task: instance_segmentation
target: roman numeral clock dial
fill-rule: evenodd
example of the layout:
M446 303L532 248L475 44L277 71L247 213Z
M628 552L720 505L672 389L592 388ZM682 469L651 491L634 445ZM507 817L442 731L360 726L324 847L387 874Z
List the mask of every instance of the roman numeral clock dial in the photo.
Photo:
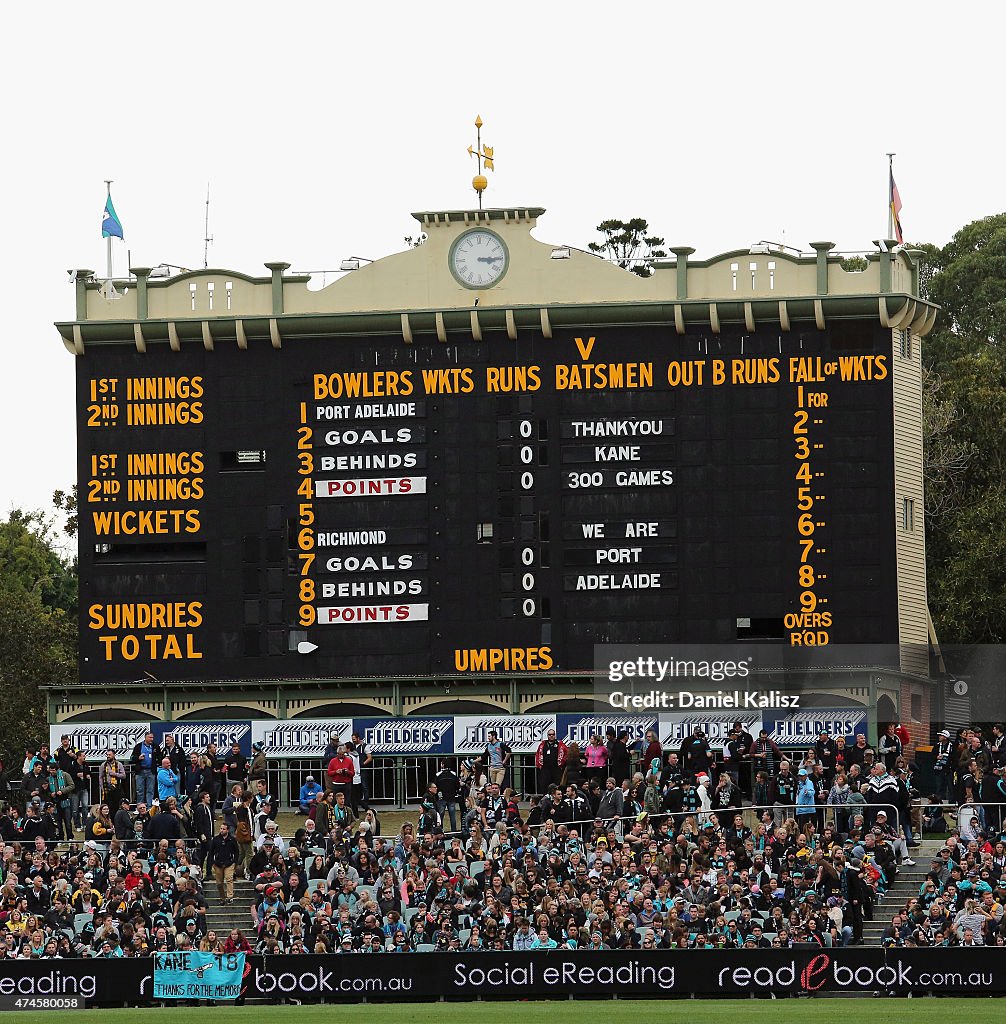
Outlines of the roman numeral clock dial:
M452 245L449 256L449 267L457 282L468 289L480 289L492 287L504 276L508 268L509 256L506 245L498 235L491 231L483 229L476 229L462 233Z

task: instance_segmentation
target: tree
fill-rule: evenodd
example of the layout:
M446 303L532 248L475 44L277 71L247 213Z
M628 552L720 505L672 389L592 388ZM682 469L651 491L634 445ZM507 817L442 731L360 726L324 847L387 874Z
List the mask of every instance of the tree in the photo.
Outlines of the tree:
M47 715L39 685L62 685L76 678L77 644L77 580L75 563L56 549L51 519L42 512L25 512L15 509L0 525L0 695L0 747L10 765L21 758L25 743L45 739Z
M46 705L39 685L59 685L71 682L76 678L76 651L77 629L75 617L63 610L45 607L37 590L28 591L16 586L7 586L5 580L0 579L0 691L4 695L0 705L0 748L9 767L19 766L26 744L44 741L48 735Z
M77 576L75 560L57 550L54 525L50 517L38 510L27 512L14 508L6 521L0 522L0 585L7 587L15 585L26 591L37 592L43 605L51 609L61 609L75 615L77 604Z
M972 223L962 228L942 250L938 269L930 284L932 300L942 306L948 329L959 338L1000 344L1006 341L1006 214L998 214Z
M965 225L945 247L924 246L927 267L919 291L943 308L935 330L922 347L925 372L923 413L926 445L927 562L930 605L940 639L952 643L1000 643L1006 637L1006 433L1006 213Z
M602 221L595 229L604 236L602 242L588 242L588 250L612 261L622 268L643 277L649 277L653 271L653 265L656 260L667 256L667 252L661 248L665 239L647 235L650 226L644 218L634 218L624 222L614 219Z
M919 270L919 293L921 297L928 300L932 300L931 289L932 281L941 268L943 256L941 248L930 243L922 243L920 244L913 244L908 247L915 255Z
M75 482L69 491L65 492L58 488L54 493L52 501L55 508L66 516L63 530L69 537L76 537L78 528L78 486Z
M962 435L961 412L940 376L933 371L924 369L922 386L924 453L925 503L926 516L933 521L961 509L964 492L963 476L976 452L974 443Z

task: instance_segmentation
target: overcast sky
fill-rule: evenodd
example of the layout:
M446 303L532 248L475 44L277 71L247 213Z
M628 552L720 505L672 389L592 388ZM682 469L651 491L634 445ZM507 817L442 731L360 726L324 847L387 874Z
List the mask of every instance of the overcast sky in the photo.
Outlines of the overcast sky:
M349 255L376 258L402 248L403 235L416 232L410 211L470 207L475 114L484 118L483 138L498 154L486 205L545 206L536 234L543 241L583 246L602 218L644 216L668 244L692 244L703 258L765 237L806 249L809 240L830 239L846 250L863 250L886 230L887 151L894 151L907 238L944 243L962 224L1005 209L1001 120L1003 8L997 4L636 3L378 4L216 2L118 5L18 4L8 9L0 84L4 98L5 273L8 295L0 392L0 510L47 506L54 488L70 486L75 476L74 363L51 324L75 315L68 267L105 268L100 223L106 177L125 230L125 244L116 243L116 269L162 263L202 266L206 187L211 186L209 266L262 274L264 261L287 260L297 271L332 268Z

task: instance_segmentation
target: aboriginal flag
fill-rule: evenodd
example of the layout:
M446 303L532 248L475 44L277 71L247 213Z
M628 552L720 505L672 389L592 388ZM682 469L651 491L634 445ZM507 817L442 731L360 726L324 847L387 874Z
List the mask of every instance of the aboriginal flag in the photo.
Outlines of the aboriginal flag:
M895 239L899 244L903 243L903 235L900 214L902 207L900 196L893 174L893 169L890 173L890 198L889 198L894 235Z

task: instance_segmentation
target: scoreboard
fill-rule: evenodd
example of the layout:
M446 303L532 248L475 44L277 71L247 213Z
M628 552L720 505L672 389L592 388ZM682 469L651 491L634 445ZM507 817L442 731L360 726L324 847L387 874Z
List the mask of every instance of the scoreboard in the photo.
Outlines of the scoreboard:
M538 333L488 333L482 342L377 336L285 337L282 345L202 345L92 346L77 362L81 593L81 681L106 682L134 679L428 678L463 673L574 673L592 670L594 644L774 640L794 647L898 642L890 331L873 322L831 320L827 329L675 334L672 327L646 326Z

